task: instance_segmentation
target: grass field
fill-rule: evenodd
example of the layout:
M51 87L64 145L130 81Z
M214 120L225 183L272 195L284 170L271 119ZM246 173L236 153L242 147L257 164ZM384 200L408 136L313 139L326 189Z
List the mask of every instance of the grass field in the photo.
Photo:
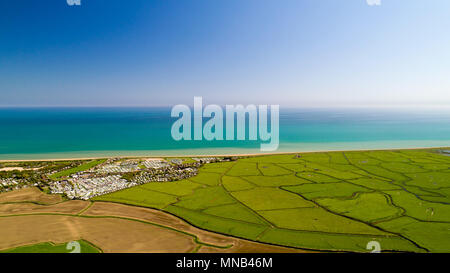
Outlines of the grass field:
M95 198L94 200L119 202L164 210L184 219L194 225L204 229L261 242L307 249L322 250L367 252L366 246L369 241L379 241L382 251L437 252L450 252L450 157L438 154L430 150L398 150L392 151L331 152L258 156L245 158L232 162L208 164L201 168L198 176L173 183L151 183Z
M68 169L58 172L55 173L50 176L51 179L57 179L66 176L68 176L75 173L88 170L106 161L106 159L99 159L97 160L93 160L86 163L80 165L76 167Z
M6 250L0 251L0 253L69 253L75 250L71 247L67 248L68 244L67 243L63 244L55 244L48 242L44 242L46 243L41 243L27 246L23 246ZM100 253L101 251L90 243L82 240L77 241L80 246L79 253Z

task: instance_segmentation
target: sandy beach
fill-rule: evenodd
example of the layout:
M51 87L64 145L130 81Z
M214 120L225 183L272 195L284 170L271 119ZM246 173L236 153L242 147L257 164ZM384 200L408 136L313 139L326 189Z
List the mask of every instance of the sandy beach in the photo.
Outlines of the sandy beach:
M0 171L11 171L18 170L16 171L31 170L37 170L41 168L31 168L15 167L6 167L4 168L0 168ZM10 160L9 162L11 162Z

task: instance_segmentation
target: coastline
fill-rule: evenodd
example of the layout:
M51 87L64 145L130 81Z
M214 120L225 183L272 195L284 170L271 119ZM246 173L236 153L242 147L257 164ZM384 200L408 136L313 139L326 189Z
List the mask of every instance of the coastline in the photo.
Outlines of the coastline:
M169 114L159 109L103 109L91 108L87 109L48 109L40 110L26 109L11 111L0 111L0 119L5 120L0 137L0 161L49 160L65 160L120 157L175 157L231 155L254 155L276 153L395 149L450 147L450 113L435 112L431 114L418 111L405 112L340 110L330 109L315 109L307 110L299 108L287 110L280 118L280 145L276 151L268 152L260 152L260 146L264 141L186 141L176 142L170 135L170 123Z
M310 150L292 151L267 152L241 153L214 153L206 154L202 153L198 154L171 154L160 154L159 151L129 151L130 154L101 156L60 157L48 158L18 159L0 159L0 163L9 162L29 162L52 161L89 160L115 158L131 159L136 158L167 158L190 157L217 157L240 156L253 156L274 155L285 154L308 153L334 152L367 151L406 150L440 149L450 149L450 145L446 145L442 146L398 147L370 148L339 149ZM122 154L125 151L115 151ZM132 154L137 152L141 155ZM110 151L108 152L114 153L114 151Z

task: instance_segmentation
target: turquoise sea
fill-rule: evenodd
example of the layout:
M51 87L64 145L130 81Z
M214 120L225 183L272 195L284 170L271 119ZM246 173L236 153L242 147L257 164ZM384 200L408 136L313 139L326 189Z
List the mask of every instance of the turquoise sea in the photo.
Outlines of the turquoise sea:
M173 141L170 132L172 124L176 119L170 117L171 108L165 108L0 108L0 159L21 159L66 158L108 156L138 156L189 155L255 153L259 152L260 141ZM402 109L280 109L280 144L278 152L398 148L437 147L450 147L450 111L446 109L422 110Z

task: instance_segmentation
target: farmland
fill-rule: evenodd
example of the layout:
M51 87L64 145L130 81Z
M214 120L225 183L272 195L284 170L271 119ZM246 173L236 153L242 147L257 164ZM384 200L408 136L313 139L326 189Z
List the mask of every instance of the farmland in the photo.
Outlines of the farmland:
M305 252L302 250L268 245L222 235L199 229L172 215L158 210L107 202L95 202L80 200L64 200L58 195L45 194L36 188L29 187L0 194L0 253L67 253L77 250L81 253L103 252L107 253L114 252L124 253L129 252L179 252ZM79 247L71 241L79 242Z
M398 150L390 151L329 152L257 156L240 158L236 161L207 164L200 168L197 176L175 182L165 183L151 183L96 197L91 200L115 202L159 209L173 214L202 229L264 243L314 250L367 252L366 246L369 241L378 241L383 251L430 252L450 252L450 157L428 150Z

